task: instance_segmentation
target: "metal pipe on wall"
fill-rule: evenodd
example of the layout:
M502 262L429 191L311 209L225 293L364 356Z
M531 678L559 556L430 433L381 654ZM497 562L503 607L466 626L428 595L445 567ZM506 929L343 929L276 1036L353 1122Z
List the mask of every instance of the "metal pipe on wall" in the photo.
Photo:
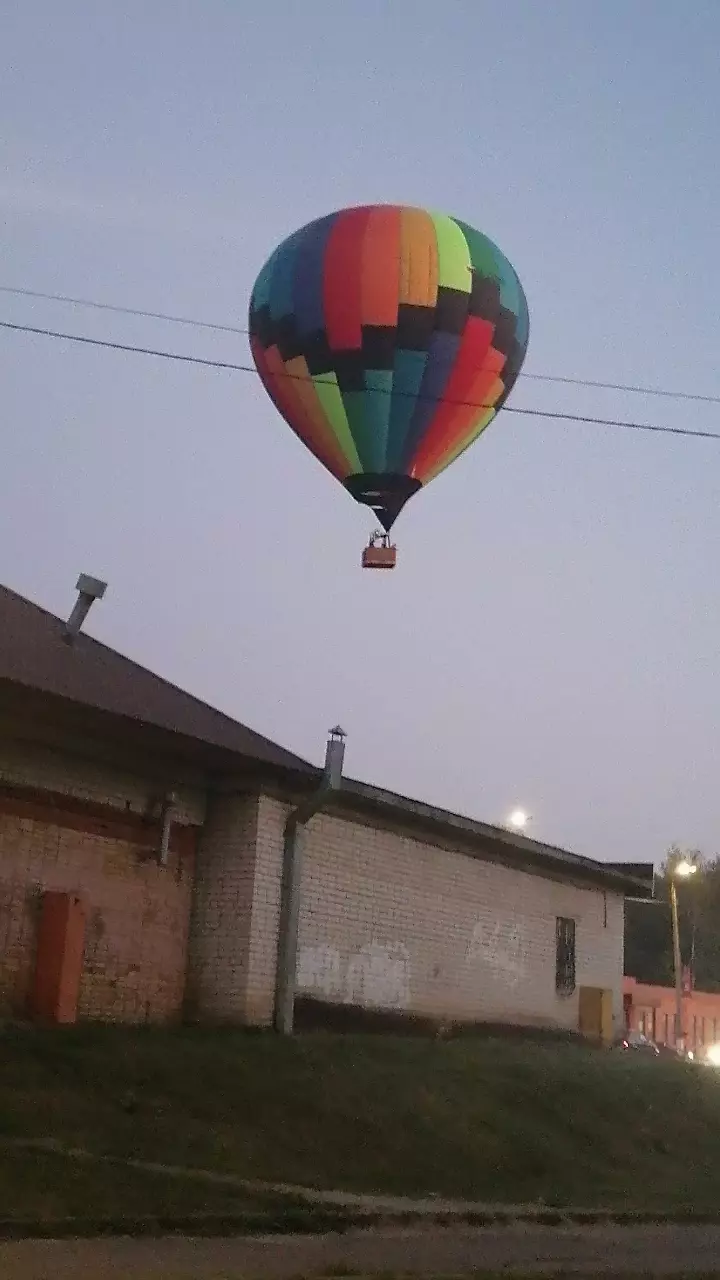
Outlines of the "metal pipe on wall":
M277 957L274 1026L279 1034L292 1035L294 1028L294 1012L296 988L297 954L302 874L302 841L306 825L325 805L330 795L341 788L346 734L337 726L329 732L323 775L317 791L288 814L284 829L283 863Z

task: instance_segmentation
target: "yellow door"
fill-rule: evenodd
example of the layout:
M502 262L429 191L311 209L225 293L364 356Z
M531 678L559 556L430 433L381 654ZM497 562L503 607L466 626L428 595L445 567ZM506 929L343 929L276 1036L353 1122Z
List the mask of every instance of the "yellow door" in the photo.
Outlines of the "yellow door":
M600 988L588 987L579 987L579 1032L585 1037L597 1044L610 1044L612 1040L612 991Z

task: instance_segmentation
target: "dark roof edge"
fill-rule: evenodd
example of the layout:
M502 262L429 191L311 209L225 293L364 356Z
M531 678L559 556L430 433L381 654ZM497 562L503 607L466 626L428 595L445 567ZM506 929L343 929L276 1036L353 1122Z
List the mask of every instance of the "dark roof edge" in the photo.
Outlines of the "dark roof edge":
M456 839L463 838L469 844L480 841L506 847L507 851L529 864L544 866L566 878L590 880L624 896L646 899L653 898L654 865L650 863L634 864L603 862L522 836L508 829L492 825L379 787L353 778L343 777L342 787L329 798L328 807L361 811L373 811L426 830L434 828ZM293 783L293 788L304 793L320 784L323 770L303 772L273 766L272 770L265 768L254 771L255 785L261 785L270 772L275 779Z
M504 846L529 861L542 864L568 877L590 879L624 895L652 897L653 864L633 864L605 863L519 835L504 828L495 826L352 779L344 779L343 786L337 797L339 804L355 802L427 827L435 827L470 841L481 840Z
M334 799L334 804L369 807L413 824L442 830L456 838L463 837L469 842L481 840L505 847L529 863L542 864L568 877L591 879L628 896L653 897L647 891L653 868L648 864L606 864L529 839L520 835L348 777ZM261 734L83 631L83 642L112 655L181 697L217 717L230 728L244 730L257 745L282 754L283 760L265 760L246 751L174 729L164 724L130 715L10 677L7 682L20 688L121 721L146 726L162 733L174 734L202 750L210 748L227 760L226 774L234 772L232 761L245 760L257 781L271 776L304 791L319 784L323 770ZM29 606L56 625L62 625L62 618L4 585L2 590L25 606Z
M283 768L291 769L295 767L300 771L314 768L310 762L254 729L153 671L136 660L82 630L83 641L121 659L131 667L161 684L174 693L218 717L233 729L242 728L264 747L271 750L281 751L289 758ZM62 625L63 621L57 614L4 584L2 589L22 604L29 605L54 623ZM108 708L97 707L92 703L86 703L64 695L53 695L65 698L66 702L89 707L123 719L132 720L136 719ZM12 679L11 683L42 693L53 693L34 684ZM157 726L154 721L136 720L141 724L146 723L162 729L167 726ZM205 739L195 738L196 742L203 743Z

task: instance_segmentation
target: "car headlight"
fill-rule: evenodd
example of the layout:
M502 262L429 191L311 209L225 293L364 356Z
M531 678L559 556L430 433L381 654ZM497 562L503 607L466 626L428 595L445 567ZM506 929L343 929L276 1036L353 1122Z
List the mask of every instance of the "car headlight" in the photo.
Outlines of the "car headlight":
M707 1048L705 1056L708 1064L720 1067L720 1042L711 1045Z

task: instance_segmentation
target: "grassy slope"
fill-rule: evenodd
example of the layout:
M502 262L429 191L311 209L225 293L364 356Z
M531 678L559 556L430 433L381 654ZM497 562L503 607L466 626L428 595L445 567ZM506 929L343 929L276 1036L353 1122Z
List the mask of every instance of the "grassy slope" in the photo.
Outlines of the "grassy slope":
M469 1038L445 1043L409 1038L309 1035L287 1043L269 1035L195 1030L171 1032L90 1027L50 1033L16 1032L0 1035L0 1135L54 1137L101 1152L235 1172L242 1176L332 1188L414 1195L437 1194L498 1202L524 1202L542 1198L549 1204L648 1208L688 1204L704 1209L720 1204L720 1073L672 1062L660 1064L568 1046L526 1044Z
M67 1217L98 1219L115 1219L120 1216L141 1217L147 1215L176 1216L218 1213L238 1214L256 1208L254 1199L232 1188L197 1183L120 1166L98 1166L67 1159L61 1155L22 1151L0 1150L0 1218L46 1220Z

